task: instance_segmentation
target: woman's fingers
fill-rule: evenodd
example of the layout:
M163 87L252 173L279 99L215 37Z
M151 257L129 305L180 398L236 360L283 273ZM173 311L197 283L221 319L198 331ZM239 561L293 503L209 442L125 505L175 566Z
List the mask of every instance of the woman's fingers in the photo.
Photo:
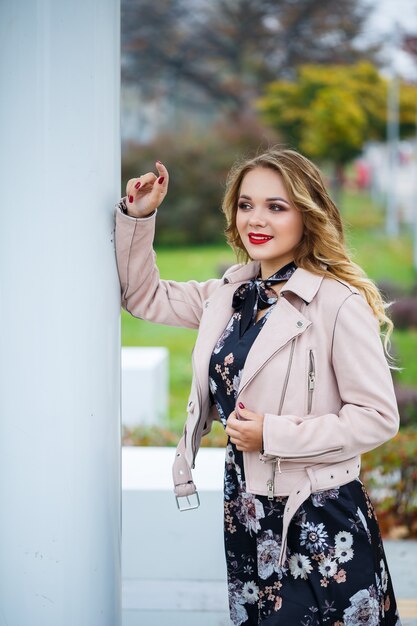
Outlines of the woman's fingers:
M158 160L155 165L158 171L158 176L151 171L139 177L130 179L127 184L126 189L126 203L129 215L136 217L144 217L154 212L161 204L167 192L169 176L168 171L164 165Z
M169 177L168 171L164 165L159 161L157 161L156 166L159 175L157 177L153 172L149 172L137 178L130 179L127 184L126 190L126 194L135 196L138 192L142 193L145 191L149 191L154 185L156 180L158 182L159 190L164 189L166 193L168 185Z
M228 417L226 428L225 431L227 435L229 435L233 443L241 440L243 435L242 430L242 424L236 418L236 414L234 410Z
M245 410L246 414L244 418L239 419L235 410L230 414L227 420L225 432L230 437L230 441L235 445L239 451L253 451L260 450L262 446L262 428L263 416L257 414L253 412ZM244 409L239 408L239 414Z
M227 426L225 430L226 434L232 438L234 439L238 439L240 440L242 436L240 432L236 430L229 426Z
M154 173L150 172L136 178L130 179L127 184L126 189L126 195L131 196L135 199L139 193L143 194L145 192L150 191L157 177Z
M158 183L163 186L167 187L169 179L168 169L164 166L162 162L158 161L156 161L156 167L158 171L159 174L158 179Z
M160 206L167 192L168 186L169 177L168 172L164 165L157 160L156 165L159 175L153 184L153 187L150 193L149 199L149 203L156 208Z

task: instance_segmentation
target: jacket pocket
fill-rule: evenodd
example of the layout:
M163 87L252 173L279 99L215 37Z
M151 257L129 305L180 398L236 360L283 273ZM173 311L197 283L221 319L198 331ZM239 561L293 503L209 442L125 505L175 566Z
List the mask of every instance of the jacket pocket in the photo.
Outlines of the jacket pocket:
M281 473L280 462L282 461L297 462L306 462L304 463L314 462L321 457L339 453L343 451L343 447L339 447L341 446L315 452L307 453L294 454L290 456L280 456L275 458L277 465L277 469L278 473Z
M316 371L315 356L314 352L311 348L309 351L308 362L307 390L307 414L311 414L312 410L314 393L316 381Z

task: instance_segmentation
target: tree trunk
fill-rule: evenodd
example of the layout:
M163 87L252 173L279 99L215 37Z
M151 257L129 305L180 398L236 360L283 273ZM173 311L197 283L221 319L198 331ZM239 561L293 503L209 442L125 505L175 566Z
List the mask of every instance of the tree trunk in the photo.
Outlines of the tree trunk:
M335 203L340 210L342 210L342 194L345 182L344 164L336 162L334 165L333 174L331 182L331 186L332 196Z

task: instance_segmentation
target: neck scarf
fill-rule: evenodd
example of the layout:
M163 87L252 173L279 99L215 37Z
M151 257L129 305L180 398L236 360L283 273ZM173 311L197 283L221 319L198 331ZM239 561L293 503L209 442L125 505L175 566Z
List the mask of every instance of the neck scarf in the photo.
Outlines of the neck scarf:
M283 267L267 279L263 280L259 277L252 280L239 286L234 293L232 303L234 309L241 312L240 329L240 336L241 338L251 324L254 317L258 310L262 310L277 302L278 297L275 291L271 287L277 283L287 281L292 275L297 268L293 261Z

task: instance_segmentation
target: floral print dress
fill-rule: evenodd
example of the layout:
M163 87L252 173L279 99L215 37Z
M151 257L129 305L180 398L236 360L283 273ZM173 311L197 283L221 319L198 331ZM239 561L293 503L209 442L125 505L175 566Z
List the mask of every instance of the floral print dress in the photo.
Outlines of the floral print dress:
M282 568L278 567L281 545L282 521L286 497L276 497L271 501L265 496L251 494L246 491L242 453L229 440L226 450L224 485L224 530L231 625L238 626L401 626L375 513L364 486L358 479L335 489L313 493L301 506L291 522L288 533L287 558ZM209 376L210 392L224 426L229 415L234 409L239 384L247 355L254 341L268 319L272 306L258 322L253 322L240 337L241 312L235 311L215 347L210 361Z

